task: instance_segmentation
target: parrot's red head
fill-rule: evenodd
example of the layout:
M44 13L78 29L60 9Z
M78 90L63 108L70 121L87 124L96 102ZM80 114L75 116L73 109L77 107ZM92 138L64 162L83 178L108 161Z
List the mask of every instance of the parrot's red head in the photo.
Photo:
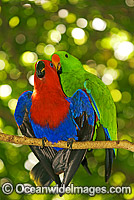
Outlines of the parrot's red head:
M34 83L34 89L39 90L43 87L47 86L48 89L50 85L52 88L55 84L56 88L58 85L60 86L59 78L57 74L57 72L55 66L52 64L53 63L47 60L41 60L37 62L35 66Z

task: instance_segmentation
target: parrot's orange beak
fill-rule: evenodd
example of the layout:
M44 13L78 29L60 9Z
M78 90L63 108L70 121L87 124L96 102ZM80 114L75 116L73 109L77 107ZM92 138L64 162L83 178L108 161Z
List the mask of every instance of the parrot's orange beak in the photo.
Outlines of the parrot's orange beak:
M61 70L60 58L57 54L53 54L52 58L52 62L54 65L57 71L57 72Z

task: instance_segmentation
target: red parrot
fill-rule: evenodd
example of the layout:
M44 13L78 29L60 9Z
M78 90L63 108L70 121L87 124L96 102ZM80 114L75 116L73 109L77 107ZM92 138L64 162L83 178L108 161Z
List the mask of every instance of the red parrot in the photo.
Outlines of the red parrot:
M57 142L60 140L68 141L70 145L73 140L79 141L92 140L94 131L95 117L94 110L92 106L86 93L81 90L77 90L72 96L68 98L64 93L61 86L58 74L54 65L50 61L46 60L42 60L37 62L35 66L34 83L34 88L33 92L29 91L24 92L19 98L15 112L15 119L23 135L30 137L45 138L52 142ZM59 176L60 173L64 172L64 176L63 180L62 185L65 184L65 188L68 185L78 168L81 162L89 174L90 172L87 163L85 155L87 150L80 150L64 149L48 147L44 147L44 149L34 146L30 146L31 149L38 158L40 162L35 165L31 172L33 179L39 184L45 186L49 186L54 180L60 187L61 183Z

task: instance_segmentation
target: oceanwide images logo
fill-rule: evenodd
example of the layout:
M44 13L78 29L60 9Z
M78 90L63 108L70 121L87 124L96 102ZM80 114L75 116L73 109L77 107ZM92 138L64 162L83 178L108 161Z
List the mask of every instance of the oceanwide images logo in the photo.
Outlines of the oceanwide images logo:
M124 186L120 187L115 187L111 186L109 189L106 187L105 186L101 187L97 186L98 187L89 186L91 187L85 186L75 186L72 184L71 184L67 187L64 185L60 187L57 185L50 187L43 187L39 186L35 187L30 185L31 184L23 184L21 183L17 184L14 188L13 185L10 183L4 183L1 188L2 192L6 195L8 195L12 193L14 191L18 194L65 194L63 193L70 194L88 194L88 195L93 197L94 196L97 194L131 194L132 190L131 191L131 187L127 186L129 187Z

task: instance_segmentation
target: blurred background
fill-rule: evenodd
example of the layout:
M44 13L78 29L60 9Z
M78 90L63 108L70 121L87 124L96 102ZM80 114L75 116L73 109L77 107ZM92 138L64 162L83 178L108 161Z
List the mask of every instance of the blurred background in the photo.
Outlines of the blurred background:
M64 50L79 58L86 70L97 75L108 86L110 90L117 109L118 133L118 139L134 142L134 24L134 0L88 0L90 1L82 0L19 0L1 0L0 5L0 130L6 134L21 135L16 125L14 118L14 112L18 98L23 91L28 90L33 90L33 75L35 62L39 59L49 59L52 53L59 50ZM84 186L131 186L133 191L131 195L121 194L105 195L101 194L91 197L88 195L65 195L61 198L57 195L19 195L14 192L10 195L6 196L0 191L0 200L30 200L85 199L100 200L117 199L134 199L134 153L124 150L119 150L118 155L113 164L113 169L111 177L107 184L104 180L104 161L105 157L104 150L95 150L87 154L88 162L93 176L89 176L81 166L74 177L72 182L77 186L83 185ZM17 145L8 143L0 142L0 185L8 181L14 185L18 183L26 183L34 185L29 176L29 171L37 161L37 160L31 152L28 146Z

